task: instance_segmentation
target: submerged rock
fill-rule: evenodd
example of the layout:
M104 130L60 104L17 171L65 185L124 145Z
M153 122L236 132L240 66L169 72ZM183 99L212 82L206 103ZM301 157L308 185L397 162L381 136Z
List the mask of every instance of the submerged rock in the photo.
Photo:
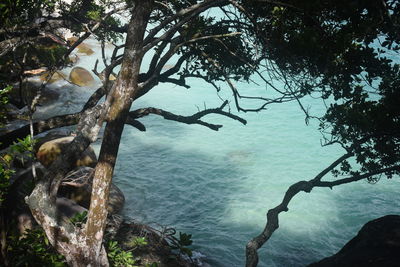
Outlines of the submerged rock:
M82 43L77 46L78 50L78 53L82 53L88 55L92 55L94 53L93 49L91 49L90 45L89 45L85 43ZM71 44L73 44L79 39L76 37L71 37L67 39Z
M50 84L61 80L65 80L66 79L66 75L61 72L56 71L56 73L55 71L49 80L49 78L50 73L48 72L44 73L40 76L40 80L45 81L47 81L47 79L49 84L50 82Z
M90 55L94 54L94 52L90 47L90 46L84 43L83 43L79 45L78 46L78 53L87 54L85 55Z
M311 267L358 266L372 266L376 267L385 266L400 266L400 215L388 215L383 217L373 220L364 225L356 236L351 240L337 253L318 262L308 265Z
M93 84L94 83L94 79L91 73L87 70L81 67L74 67L71 71L69 77L70 81L75 84L81 86L88 86Z

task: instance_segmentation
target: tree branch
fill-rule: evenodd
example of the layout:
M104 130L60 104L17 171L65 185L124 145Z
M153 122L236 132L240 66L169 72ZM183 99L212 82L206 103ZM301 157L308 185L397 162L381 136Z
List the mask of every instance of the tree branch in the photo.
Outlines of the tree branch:
M144 108L133 111L132 110L129 114L130 119L133 120L152 114L161 116L165 119L179 122L187 124L197 124L202 125L211 129L217 131L222 127L222 125L218 125L205 122L199 119L209 114L219 114L230 118L238 121L245 125L247 122L246 120L228 112L223 111L223 108L229 103L226 100L219 108L209 109L204 110L194 114L190 116L183 116L174 114L170 112L155 108Z
M274 208L269 210L267 214L267 222L265 227L261 234L260 234L249 241L246 246L246 267L253 267L257 266L258 262L258 255L257 250L267 242L275 231L275 230L279 228L279 214L284 211L288 211L288 205L292 198L297 194L302 191L309 193L320 181L328 172L332 170L337 166L344 160L350 157L353 154L347 153L340 157L311 180L307 181L301 181L294 184L290 186L286 192L282 201L279 205Z
M192 6L182 9L175 14L162 21L159 25L153 28L149 33L144 40L145 48L144 46L144 51L147 51L160 41L165 40L166 37L174 35L179 28L193 17L210 8L216 6L229 2L226 0L207 0L200 3L192 5ZM154 38L162 29L177 19L184 17L180 22L174 25L165 32L164 34L157 38Z
M362 180L376 175L381 175L379 174L395 171L400 171L400 165L396 165L396 166L389 167L373 171L359 175L356 175L351 177L340 179L333 181L320 181L315 183L315 187L328 187L332 189L335 185L336 186L353 182Z
M81 111L76 113L57 116L52 117L48 119L37 121L33 123L33 131L35 135L54 129L67 126L75 125L78 123L81 116L84 111L95 106L98 102L104 95L105 91L104 87L100 87L100 88L96 90L88 100ZM30 125L28 124L8 132L0 136L1 137L0 150L4 149L11 145L15 141L19 138L23 138L30 134Z
M309 181L300 181L290 186L286 192L282 201L278 206L269 210L267 214L267 222L265 227L261 234L255 237L248 242L246 246L246 267L253 267L257 266L258 260L258 255L257 250L269 240L275 230L279 228L279 214L284 211L288 211L288 204L295 195L302 191L309 193L315 187L328 187L332 189L335 186L349 183L357 181L381 174L400 170L400 165L397 165L385 168L354 176L333 181L320 181L324 176L335 168L341 163L353 155L350 151L340 157Z

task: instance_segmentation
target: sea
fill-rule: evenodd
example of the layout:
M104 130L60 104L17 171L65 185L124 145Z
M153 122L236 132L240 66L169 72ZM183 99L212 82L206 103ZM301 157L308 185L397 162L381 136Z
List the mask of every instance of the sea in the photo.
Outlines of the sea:
M297 102L268 105L262 112L237 112L228 86L221 84L221 92L204 82L193 79L188 81L189 89L170 84L161 84L133 103L132 110L148 107L154 107L180 115L188 116L205 109L220 107L226 97L230 102L225 109L247 120L247 125L218 114L208 115L201 119L212 124L224 125L217 132L201 125L190 125L168 120L154 114L140 119L147 130L142 132L128 125L124 129L113 181L124 193L126 200L123 214L137 222L148 224L160 230L173 227L178 232L192 234L194 256L202 262L203 266L228 267L245 266L245 244L262 231L266 223L266 212L281 202L288 187L298 181L311 179L344 153L340 146L321 146L323 138L318 129L318 122L312 120L306 125L305 116ZM399 176L389 180L384 177L376 184L361 181L332 188L315 188L309 193L301 192L293 198L289 205L289 210L279 215L279 228L259 251L259 266L305 266L335 253L356 234L366 222L384 215L400 213L400 187ZM66 81L60 81L48 86L60 93L60 102L39 108L35 118L43 118L58 114L79 111L91 93L101 84L98 78L92 87L75 86ZM272 90L254 76L255 83L235 83L237 87L243 94L269 96ZM91 71L97 58L101 61L100 45L92 39L86 42L96 53L90 56L78 54L79 60L75 65ZM322 115L326 108L324 102L310 97L302 100L312 114ZM243 107L256 107L259 103L245 100ZM102 138L93 146L98 150ZM71 67L62 70L68 76ZM149 61L147 57L143 62L144 68ZM329 173L326 179L333 179Z

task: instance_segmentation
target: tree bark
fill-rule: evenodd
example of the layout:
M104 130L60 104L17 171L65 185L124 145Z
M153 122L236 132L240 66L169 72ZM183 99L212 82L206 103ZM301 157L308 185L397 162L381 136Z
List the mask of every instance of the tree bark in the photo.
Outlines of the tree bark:
M94 176L88 220L85 228L87 245L90 250L90 257L94 266L103 266L101 262L97 262L101 253L103 236L106 223L109 192L121 137L130 107L140 88L138 84L138 78L143 55L143 39L153 2L149 0L145 1L135 1L135 6L132 12L132 16L128 27L127 36L123 60L119 76L106 100L107 110L107 124L104 131L103 140Z

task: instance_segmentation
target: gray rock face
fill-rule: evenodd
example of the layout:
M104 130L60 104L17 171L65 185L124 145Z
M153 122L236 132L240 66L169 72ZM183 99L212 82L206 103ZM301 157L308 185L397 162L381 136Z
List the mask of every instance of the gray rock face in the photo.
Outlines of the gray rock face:
M73 201L67 198L61 197L60 197L56 199L56 203L58 211L64 216L68 218L70 218L77 214L77 213L81 213L88 210L77 204Z
M400 215L388 215L383 217L373 220L364 225L356 236L345 245L339 252L334 255L312 264L308 266L317 267L325 267L342 266L340 267L360 266L389 267L400 266Z

